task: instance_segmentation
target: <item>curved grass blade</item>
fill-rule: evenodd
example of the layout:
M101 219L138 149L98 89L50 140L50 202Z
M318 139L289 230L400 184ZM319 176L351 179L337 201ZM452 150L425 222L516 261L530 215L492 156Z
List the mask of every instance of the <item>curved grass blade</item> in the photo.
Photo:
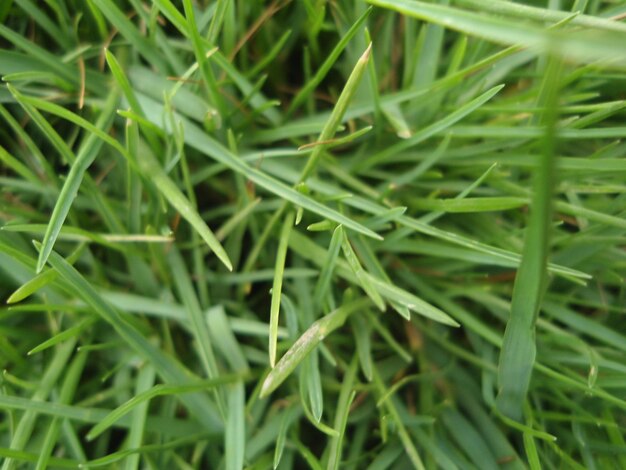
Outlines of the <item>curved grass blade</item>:
M276 441L273 464L273 469L276 470L278 467L282 458L286 440L286 436L290 426L291 422L291 417L295 408L292 406L285 411L281 422L281 426Z
M212 346L207 323L202 311L182 256L176 247L172 247L167 256L176 288L178 294L186 308L187 314L191 322L193 336L196 342L201 361L208 378L215 379L219 377L219 371ZM216 399L221 409L222 406L220 396L216 393Z
M42 351L62 342L77 335L92 325L98 320L97 317L87 317L73 326L51 337L42 343L28 351L27 355L32 355Z
M315 322L308 328L285 354L271 371L265 380L261 389L260 398L266 397L270 394L284 382L303 359L329 334L336 329L343 325L347 317L354 312L362 309L370 302L369 299L361 298L340 307L331 313Z
M58 273L51 269L40 273L25 283L13 292L6 301L7 304L17 303L27 298L45 286L57 279ZM81 243L68 257L67 260L70 264L74 264L81 255L86 245Z
M198 30L193 7L190 0L183 0L183 6L185 14L188 37L191 41L198 66L203 79L203 83L207 90L212 104L219 110L219 115L212 115L210 119L216 119L215 127L219 128L221 124L221 118L224 114L224 110L223 99L218 88L216 80L212 69L207 60L206 53L203 42ZM221 6L227 3L225 1L220 1ZM208 40L212 43L215 41Z
M61 374L65 369L65 367L75 347L76 343L73 339L57 347L52 359L48 365L35 391L32 396L32 401L43 401L48 397ZM10 446L11 450L20 451L25 449L32 436L37 416L37 412L33 409L28 409L20 418L14 430L10 439ZM2 470L10 470L15 468L15 462L11 459L6 459L3 463Z
M131 428L128 437L127 447L132 448L140 447L143 441L144 435L147 425L147 420L149 403L145 402L136 407L132 415ZM134 391L135 396L148 390L153 386L156 376L156 371L151 365L144 365L139 371ZM140 457L137 453L127 457L125 470L134 470L139 469Z
M391 399L383 403L393 421L397 427L397 431L406 453L414 467L419 470L425 470L423 462L418 452L412 439L403 423L399 412ZM381 396L385 395L385 386L383 381L377 368L374 366L373 375L373 382L376 388L377 393Z
M92 440L104 432L124 416L132 411L136 406L160 396L178 395L199 392L213 389L219 386L231 383L241 379L239 375L232 374L230 375L222 375L220 378L204 380L185 384L162 384L156 385L145 391L136 395L109 413L98 422L87 434L87 439Z
M59 395L58 403L66 404L71 402L74 396L87 361L87 354L83 352L76 355L71 362L68 368L63 381ZM52 458L51 455L58 439L58 435L61 425L61 420L58 418L54 418L49 426L39 453L39 458L35 470L45 470Z

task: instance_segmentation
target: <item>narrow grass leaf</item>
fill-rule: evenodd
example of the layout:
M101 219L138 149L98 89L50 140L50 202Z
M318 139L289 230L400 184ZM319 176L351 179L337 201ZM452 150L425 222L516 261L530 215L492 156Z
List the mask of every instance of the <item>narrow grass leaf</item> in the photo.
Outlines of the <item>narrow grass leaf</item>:
M180 214L180 215L190 223L228 270L232 271L232 264L225 250L216 237L197 212L191 203L184 195L178 187L168 176L147 146L140 141L137 158L139 166L147 179L153 182L155 186L159 191Z
M321 306L331 284L333 271L339 255L344 236L343 231L343 227L340 225L334 229L325 259L320 273L314 289L313 297L314 305L319 308Z
M349 104L356 91L367 66L371 51L372 44L370 43L364 53L362 54L350 75L331 113L322 130L318 139L318 143L322 143L330 141L334 136L341 122ZM305 181L308 177L313 172L324 149L323 145L317 145L314 148L300 176L300 182Z
M317 423L320 423L323 415L323 395L319 363L319 356L318 351L313 349L304 360L302 372L302 377L307 385L306 390L307 390L311 407L311 411L314 419Z
M87 439L92 440L104 432L124 416L132 411L139 405L160 396L180 395L210 390L239 380L239 375L225 375L215 379L200 380L183 384L162 384L156 385L142 392L135 395L130 399L106 415L94 426L90 430L87 435Z
M93 162L96 156L95 150L100 143L96 134L91 134L86 139L74 161L56 203L43 239L42 246L37 264L37 273L41 272L53 247L78 191L86 171ZM118 99L117 94L112 93L106 103L94 128L107 129L111 125ZM25 102L32 105L42 104L38 101L34 102L21 95L17 94Z
M7 304L11 304L19 302L27 298L57 279L58 275L56 271L50 269L38 274L21 286L10 295L6 302ZM84 251L85 245L81 244L68 256L67 260L70 264L74 264ZM6 225L3 229L7 229Z
M279 237L279 243L276 258L274 272L274 279L272 289L270 312L269 337L269 356L270 366L273 368L276 362L276 351L278 336L278 327L283 278L285 263L290 235L294 222L295 213L291 211L286 215Z
M485 198L443 199L412 199L413 207L424 210L454 213L470 213L479 212L500 211L514 209L528 204L528 200L524 198L514 197L483 197Z
M85 367L88 356L88 353L79 353L73 359L69 365L60 390L58 402L63 404L70 403L73 399ZM35 470L42 470L46 468L51 459L51 455L57 442L62 423L59 418L54 418L50 424L40 451L39 459Z
M366 158L357 164L357 169L361 171L365 169L370 168L380 163L383 163L391 157L422 142L430 137L443 131L473 112L495 96L498 92L504 88L504 85L499 85L490 89L471 101L465 104L445 117L417 132L410 137L390 146L385 149Z
M365 275L372 286L381 295L391 301L396 302L421 315L447 325L457 327L461 325L444 312L414 295L389 283L384 282L365 272Z
M193 148L225 165L229 168L249 179L254 183L279 197L305 209L315 213L322 217L332 220L345 227L375 239L383 239L378 234L338 212L318 202L309 196L305 195L263 172L248 165L192 123L181 117L176 117L182 124L184 131L185 142ZM162 128L163 124L160 118L162 114L162 107L153 102L148 102L145 97L141 104L146 108L146 114L154 124ZM170 128L164 127L168 134L172 132Z
M346 33L332 50L318 70L304 86L300 90L292 101L288 110L285 116L290 116L300 106L322 81L335 63L342 52L350 41L356 34L367 19L371 12L371 7L362 14Z
M173 277L177 292L186 308L190 320L193 327L192 331L200 353L202 363L208 378L214 379L220 376L212 345L207 323L203 314L188 271L185 265L183 258L177 248L173 247L168 252L167 259L172 272Z
M248 362L240 344L233 333L236 326L229 321L222 305L218 305L209 309L206 314L206 319L212 341L216 348L227 362L233 371L243 374L247 374L250 370ZM284 337L284 329L282 333Z
M99 316L113 327L121 338L140 355L152 363L159 374L166 382L181 384L189 382L190 375L181 364L166 355L152 344L112 306L103 300L91 284L84 279L76 269L71 266L58 254L51 252L49 262L69 284L73 293L91 307ZM209 402L206 396L196 394L185 398L184 403L208 429L220 429L222 423L213 404Z
M377 307L379 310L384 311L386 307L383 299L376 288L373 286L371 281L367 274L363 269L359 260L347 237L347 235L344 231L341 244L344 255L351 269L358 281L364 291Z
M601 60L620 65L626 64L626 52L619 47L620 36L616 34L602 33L598 31L577 31L573 33L546 30L523 22L468 11L444 5L433 4L412 0L366 0L371 4L396 11L402 14L441 25L445 27L487 40L508 45L519 45L531 48L539 52L553 51L553 45L557 45L559 54L581 62L595 62Z
M500 0L492 0L487 9L492 12L528 20L534 20L544 22L559 22L570 18L570 13L562 10L549 8L542 8ZM597 16L593 16L582 14L578 14L569 21L573 25L578 25L593 28L610 30L623 33L626 33L626 26L625 24ZM476 8L482 8L486 5L479 0L455 0L455 3L470 6Z
M410 461L415 468L419 470L425 470L424 464L411 437L407 431L405 426L402 422L402 419L392 399L385 402L385 407L390 415L397 428L397 431L406 453ZM385 394L385 386L381 378L378 370L374 367L373 380L378 395L381 396Z
M498 387L497 406L501 413L512 419L519 421L522 415L522 406L526 398L536 355L535 332L535 324L547 282L547 260L549 255L553 192L555 183L555 150L556 142L555 131L557 116L558 92L561 62L554 58L550 58L543 85L541 100L546 107L542 119L545 125L545 136L542 143L543 150L534 179L534 192L531 205L531 214L524 245L522 259L515 281L511 305L511 311L504 335L498 366Z
M239 382L231 387L228 397L228 412L225 435L225 463L226 470L243 470L245 454L245 391L243 383Z
M331 439L328 445L329 450L327 468L329 470L338 470L340 466L341 460L343 443L345 436L347 421L351 406L356 394L353 388L356 376L358 361L355 355L343 378L338 400L334 424L334 428L338 432L338 436Z
M42 401L46 399L64 370L65 367L76 344L74 340L70 340L57 348L40 381L37 388L31 398L34 401ZM37 416L37 411L30 409L22 414L12 433L10 441L10 449L19 451L25 449L33 433ZM3 462L2 470L10 470L15 467L15 461L9 458Z
M340 307L331 313L315 322L304 332L270 372L263 383L260 396L262 398L266 397L285 381L297 366L325 337L336 329L343 325L347 317L351 314L363 308L369 303L369 299L361 298Z
M42 343L28 351L27 355L32 355L54 346L68 339L76 336L91 326L97 321L97 317L87 317L73 326L49 338Z
M371 381L373 376L373 363L371 345L371 335L372 327L365 319L359 316L350 318L353 325L352 329L354 334L359 361L363 374L368 381Z
M164 59L158 52L158 49L154 47L147 38L142 35L137 27L132 22L118 7L112 0L91 0L109 21L120 33L123 36L144 56L147 61L163 72L169 70Z
M281 461L283 454L287 437L287 433L289 430L292 423L292 418L294 414L295 406L290 406L284 413L281 422L279 433L276 439L275 452L274 450L273 469L275 470L277 469Z
M132 419L131 426L128 438L128 448L137 448L141 447L146 429L149 404L147 401L140 404L134 409ZM155 369L151 365L146 365L139 370L134 392L135 396L145 392L151 388L154 384L156 373ZM134 470L138 468L140 463L140 454L133 454L126 459L125 464L125 470Z

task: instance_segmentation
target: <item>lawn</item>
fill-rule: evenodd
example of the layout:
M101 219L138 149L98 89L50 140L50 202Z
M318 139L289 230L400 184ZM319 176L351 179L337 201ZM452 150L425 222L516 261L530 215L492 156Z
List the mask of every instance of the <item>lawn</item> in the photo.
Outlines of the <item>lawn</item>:
M0 0L0 389L0 470L77 468L140 469L410 469L626 469L626 83L626 3L614 0L47 0Z

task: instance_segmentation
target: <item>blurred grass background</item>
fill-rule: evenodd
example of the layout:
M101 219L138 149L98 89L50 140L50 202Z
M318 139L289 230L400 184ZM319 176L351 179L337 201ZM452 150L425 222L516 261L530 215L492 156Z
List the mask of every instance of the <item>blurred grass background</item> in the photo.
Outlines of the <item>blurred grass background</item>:
M365 469L626 468L626 321L626 162L625 156L626 5L618 1L345 0L252 1L242 0L1 0L0 5L0 301L0 455L3 470L23 468L204 469L328 468Z

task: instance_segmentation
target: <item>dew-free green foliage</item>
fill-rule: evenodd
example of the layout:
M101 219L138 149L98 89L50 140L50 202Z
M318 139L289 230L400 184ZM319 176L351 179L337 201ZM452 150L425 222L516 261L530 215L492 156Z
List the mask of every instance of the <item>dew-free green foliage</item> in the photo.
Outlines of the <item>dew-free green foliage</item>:
M0 370L0 468L225 469L421 469L626 468L626 143L626 5L610 0L278 0L271 2L240 0L0 0Z

